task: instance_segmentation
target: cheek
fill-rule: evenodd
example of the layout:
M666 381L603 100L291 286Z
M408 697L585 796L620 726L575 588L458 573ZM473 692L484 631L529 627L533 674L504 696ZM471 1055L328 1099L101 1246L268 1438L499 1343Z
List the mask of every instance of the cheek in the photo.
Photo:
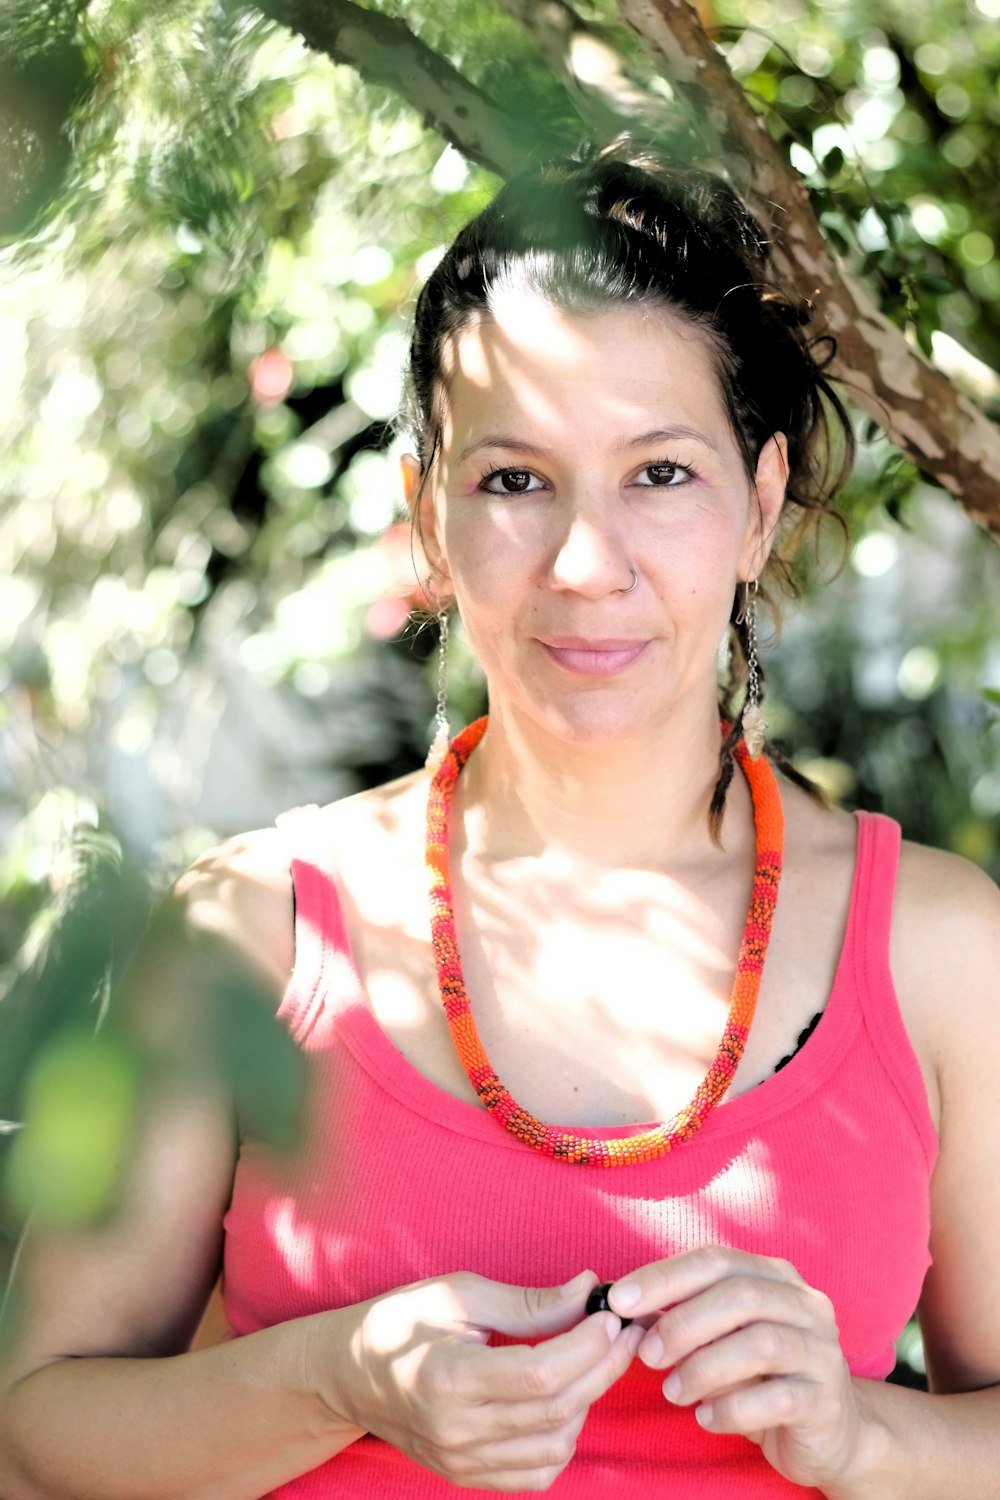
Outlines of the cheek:
M519 523L511 510L485 505L470 506L452 512L445 534L449 560L455 582L477 601L509 598L511 589L532 568L540 538L533 537L531 524Z
M729 508L705 506L675 513L668 524L661 525L648 535L646 554L677 596L708 596L727 591L736 579L743 541L743 528L739 516Z

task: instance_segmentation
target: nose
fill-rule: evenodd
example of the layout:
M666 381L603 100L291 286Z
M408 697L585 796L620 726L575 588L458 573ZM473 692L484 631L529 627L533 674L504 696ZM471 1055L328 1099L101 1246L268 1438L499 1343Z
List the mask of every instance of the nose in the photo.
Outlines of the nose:
M624 542L612 520L594 507L575 508L569 517L552 562L550 574L551 585L557 590L578 593L589 598L600 598L629 587L632 577L632 565Z

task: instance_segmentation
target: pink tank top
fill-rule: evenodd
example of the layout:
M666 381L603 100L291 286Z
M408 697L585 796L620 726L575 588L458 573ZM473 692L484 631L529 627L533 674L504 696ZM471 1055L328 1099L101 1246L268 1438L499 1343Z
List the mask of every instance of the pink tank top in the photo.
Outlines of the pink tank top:
M366 1000L350 953L335 885L325 870L316 809L302 809L280 821L289 831L296 910L296 965L279 1013L305 1055L309 1083L304 1137L292 1158L280 1158L251 1142L241 1152L226 1220L224 1299L229 1326L236 1337L284 1320L352 1303L429 1276L467 1268L508 1284L555 1285L589 1266L607 1281L660 1257L713 1241L785 1259L833 1301L846 1358L854 1375L882 1380L894 1364L894 1341L914 1309L929 1262L929 1179L938 1148L921 1072L903 1026L887 962L900 830L884 816L859 813L856 864L845 937L831 994L815 1032L782 1070L716 1109L700 1134L666 1157L628 1168L571 1167L529 1151L477 1107L442 1091L409 1065L380 1028ZM638 1363L590 1411L573 1460L548 1493L557 1499L760 1500L818 1494L782 1480L748 1439L704 1433L688 1408L673 1408L661 1394L661 1377ZM379 1439L367 1435L308 1475L278 1487L271 1499L443 1500L456 1489ZM622 1133L620 1127L585 1132L596 1137Z

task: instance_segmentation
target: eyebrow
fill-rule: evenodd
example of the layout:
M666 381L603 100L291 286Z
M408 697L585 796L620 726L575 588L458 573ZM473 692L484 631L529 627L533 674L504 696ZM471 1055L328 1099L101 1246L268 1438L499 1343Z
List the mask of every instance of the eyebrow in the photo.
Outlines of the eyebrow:
M614 445L613 451L617 453L656 442L669 441L684 438L698 442L714 452L718 453L718 446L706 434L695 428L680 423L669 427L654 429L631 438L622 440ZM520 439L503 434L489 434L464 448L455 460L459 465L482 450L499 448L514 452L536 455L547 451L542 448Z

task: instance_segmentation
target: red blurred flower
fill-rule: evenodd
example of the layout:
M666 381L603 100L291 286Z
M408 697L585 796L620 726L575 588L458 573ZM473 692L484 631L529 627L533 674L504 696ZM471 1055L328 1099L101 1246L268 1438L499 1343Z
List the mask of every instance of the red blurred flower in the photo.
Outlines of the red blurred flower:
M290 360L280 349L270 348L252 361L249 371L252 398L261 405L278 404L287 395L294 378L294 369Z

